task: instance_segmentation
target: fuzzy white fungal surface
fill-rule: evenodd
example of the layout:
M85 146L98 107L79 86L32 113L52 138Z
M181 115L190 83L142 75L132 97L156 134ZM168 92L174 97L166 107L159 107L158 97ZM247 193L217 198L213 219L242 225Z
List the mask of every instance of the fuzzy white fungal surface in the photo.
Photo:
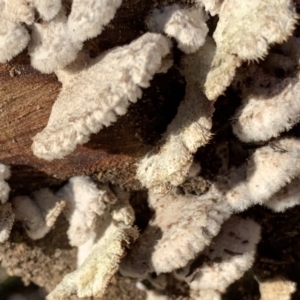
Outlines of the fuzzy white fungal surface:
M262 66L253 66L247 70L247 79L251 76L254 80L252 84L242 88L243 96L243 101L241 106L236 113L233 119L233 131L242 142L252 142L265 141L278 136L281 132L291 129L300 119L300 87L299 56L296 60L296 64L293 60L290 53L284 54L275 54L271 53L267 59L266 63L268 68L265 71ZM276 67L285 71L293 73L285 78L276 77L269 72ZM293 38L286 43L285 47L290 47L290 51L294 48L300 48L300 38Z
M182 51L186 53L192 53L196 51L204 44L206 36L208 32L208 28L206 24L205 16L203 12L200 8L196 7L192 8L181 8L179 5L175 4L174 5L166 6L161 9L154 9L147 23L148 27L151 31L160 32L164 32L170 37L174 37L178 44L178 48Z
M139 162L137 170L137 177L145 187L155 189L155 191L162 194L167 192L170 186L177 186L183 182L188 176L193 160L193 156L198 148L208 143L211 136L212 117L214 110L213 102L207 99L201 90L215 49L214 44L209 38L204 46L198 50L195 54L188 55L183 58L181 66L182 73L185 77L187 83L186 88L185 98L179 106L177 115L169 125L162 139L163 144L157 153L150 152Z
M58 199L58 197L54 195L52 191L48 188L44 188L36 191L33 194L33 198L35 202L39 208L46 226L47 227L51 228L54 224L66 205L66 201L64 199L62 200Z
M201 255L207 256L207 260L203 264L196 267L194 266L194 270L189 270L188 276L186 279L192 289L201 290L213 290L217 292L224 293L229 285L240 278L253 264L256 251L256 246L260 239L260 225L249 219L243 219L233 216L222 226L222 229L218 236L213 240L211 244Z
M32 0L28 1L20 0L4 0L5 4L4 9L4 11L8 18L13 22L20 23L18 22L23 22L27 24L31 24L34 22L35 14L34 10L31 4Z
M120 260L124 253L125 249L138 235L137 229L120 224L115 224L110 218L105 218L101 225L103 233L100 238L94 246L92 251L78 269L73 272L66 275L61 282L46 298L48 300L63 300L75 294L79 297L101 297L104 293L111 279L118 269Z
M46 0L31 0L35 8L36 8L43 20L48 21L52 20L59 12L61 8L61 0L50 0L52 1ZM11 0L7 0L9 1Z
M107 205L116 202L115 196L111 193L107 187L102 190L98 189L95 183L87 176L79 176L70 178L68 183L57 192L57 196L66 201L66 208L64 212L70 224L67 234L71 245L74 246L80 246L90 239L95 229L97 216L101 216L105 212Z
M78 53L81 49L84 41L100 34L105 26L111 21L123 0L87 1L76 0L72 1L71 12L67 18L65 13L66 9L61 0L30 0L26 1L22 0L0 0L0 63L5 63L21 52L28 44L30 39L29 51L31 58L31 63L33 67L44 73L50 73L65 67L76 59ZM37 22L35 16L35 9L36 9L43 22ZM30 35L22 23L30 25Z
M83 42L88 39L92 38L98 35L102 32L104 26L110 22L113 18L117 10L120 6L122 4L122 0L73 0L71 12L68 19L68 32L72 40L76 41Z
M5 63L10 60L15 56L25 49L30 39L29 33L23 25L16 21L11 20L11 17L6 13L5 8L6 4L4 0L0 0L0 63ZM20 17L23 18L23 16Z
M231 82L235 74L236 68L240 66L243 60L256 60L264 57L268 51L269 45L276 43L281 43L286 40L291 35L296 23L297 16L293 6L290 0L281 0L271 2L267 0L255 0L251 1L233 0L224 0L219 12L219 21L213 36L217 45L217 50L213 61L212 68L207 77L205 85L205 92L208 99L213 100L223 93Z
M62 158L73 151L78 144L82 144L88 141L91 134L99 131L103 126L107 126L116 121L117 115L122 115L126 113L130 102L135 102L141 97L142 93L141 88L147 88L150 84L150 80L160 67L162 59L170 50L170 45L168 39L159 34L146 33L129 45L113 49L95 59L89 67L77 73L62 77L66 80L63 84L63 87L54 105L46 128L34 137L32 147L34 154L38 157L48 160L52 160L56 158Z
M19 196L12 199L13 212L14 212L17 221L21 221L23 224L27 234L30 238L34 240L43 238L51 229L64 208L66 204L64 200L61 200L53 194L51 190L46 188L33 192L33 199L27 196Z
M295 282L292 282L284 279L278 278L275 279L262 282L259 282L259 288L261 296L260 300L290 300L292 299L292 295L296 290L297 286Z
M61 8L61 0L50 0L52 1L44 0L5 0L5 12L7 13L11 20L18 22L24 22L29 25L35 21L35 8L38 12L40 17L45 21L49 21L55 17L58 13Z
M47 233L50 229L45 226L44 220L38 206L30 197L24 196L19 196L12 199L13 211L15 215L17 221L21 221L22 222L28 236L33 240L43 238Z
M199 4L204 6L206 11L207 11L211 14L209 15L216 16L214 15L219 14L221 8L222 2L225 0L195 0L195 2Z
M261 231L259 225L253 221L231 215L257 204L263 205L279 213L300 203L300 134L294 130L280 137L281 133L291 128L300 121L300 51L299 26L292 37L299 15L299 0L210 0L138 1L127 1L118 19L111 27L127 25L135 10L136 5L142 5L141 14L133 23L133 35L140 33L140 37L128 44L110 49L91 59L84 42L98 36L113 18L122 4L122 0L0 0L0 63L6 63L28 46L32 67L44 73L55 72L63 87L52 109L47 126L33 138L32 150L37 157L50 161L63 158L76 149L77 145L87 143L92 135L116 121L118 116L126 114L129 105L142 97L142 88L148 88L154 74L172 69L165 77L178 82L185 82L185 95L178 107L177 113L155 148L138 161L136 177L148 191L148 202L152 215L142 220L147 222L140 235L134 224L136 214L146 211L144 203L137 201L140 194L113 185L97 183L87 176L73 177L55 194L48 188L33 192L31 196L18 196L9 201L10 187L6 181L10 178L10 168L0 163L0 243L7 242L15 219L22 222L26 232L31 239L41 239L53 228L62 211L70 224L67 233L70 245L78 248L77 269L66 275L59 285L47 296L47 300L65 300L75 295L79 297L102 297L113 277L119 269L122 275L140 279L137 285L145 291L147 300L169 300L169 284L183 284L172 276L188 284L193 300L221 300L228 286L240 278L252 266ZM281 279L259 282L261 300L289 300L296 287L296 283ZM234 113L228 103L241 95L242 103L232 120L225 120ZM118 27L107 44L119 44ZM232 82L232 87L219 102L215 101ZM9 181L15 194L15 180L14 175ZM90 44L101 50L98 38ZM181 53L176 49L170 54L173 39ZM198 149L211 141L211 145L196 154ZM192 164L196 153L195 161L202 160L203 166ZM241 142L255 143L255 150L246 145ZM233 133L241 140L232 137L229 126L231 121ZM202 154L208 153L208 167ZM145 23L153 33L145 32ZM175 103L166 108L175 111ZM162 101L169 101L168 96L162 95ZM251 152L245 162L240 161ZM134 210L129 201L134 200ZM223 107L226 118L221 116ZM158 8L158 4L169 3ZM39 163L27 162L34 166Z
M192 259L196 257L211 241L218 233L223 222L230 217L231 211L225 200L217 200L212 192L199 197L193 196L176 196L171 193L165 196L159 196L153 193L149 193L149 204L151 208L155 210L155 216L124 259L121 265L121 270L122 274L134 277L141 278L147 276L147 273L154 271L158 274L172 271L178 268L183 267Z
M284 187L271 197L264 205L265 206L269 208L275 212L283 212L288 209L295 206L300 204L300 179L299 177L295 179L289 184Z
M58 69L64 68L66 66L76 59L78 53L82 47L82 42L72 40L69 34L67 24L67 17L63 8L58 15L50 22L34 23L32 27L31 41L29 45L29 53L31 57L31 63L33 67L44 73L50 73Z
M50 1L46 0L0 0L0 7L0 63L4 63L10 60L26 48L30 40L30 35L29 33L23 24L31 25L35 28L40 26L35 21L35 9L37 10L41 18L46 21L50 21L57 15L61 8L61 0L54 0ZM35 31L35 45L42 42L37 38L37 34ZM57 37L53 34L48 37L57 41ZM42 65L37 65L40 69L43 70ZM43 54L47 56L46 49ZM52 47L50 50L58 50ZM44 22L42 26L47 27ZM49 30L45 33L50 34ZM55 54L53 52L50 58ZM49 41L45 48L49 45ZM44 40L46 39L44 35Z
M111 279L118 269L120 261L128 245L138 237L138 228L132 227L134 220L134 216L128 217L133 211L129 203L128 194L120 189L115 190L118 199L116 203L114 199L107 199L107 204L110 205L103 213L98 214L91 234L89 234L89 239L86 243L79 246L77 260L78 266L77 270L65 276L60 284L48 295L47 300L61 299L62 300L74 294L80 297L101 297L104 293ZM92 195L96 192L95 188L90 182L86 183L82 182L82 179L88 180L87 177L76 177L71 179L72 183L77 182L77 194L85 194L89 191ZM78 225L85 229L85 221L81 219ZM81 184L85 185L85 191L79 191ZM89 204L87 209L96 209ZM104 193L102 198L109 196ZM117 214L112 213L117 209ZM88 199L84 198L82 202Z
M229 174L228 185L232 187L225 193L226 199L235 211L241 211L255 204L262 204L265 202L282 187L289 183L294 178L298 176L300 172L300 141L293 138L283 138L257 149L247 162L247 165L243 165L238 169L234 170Z

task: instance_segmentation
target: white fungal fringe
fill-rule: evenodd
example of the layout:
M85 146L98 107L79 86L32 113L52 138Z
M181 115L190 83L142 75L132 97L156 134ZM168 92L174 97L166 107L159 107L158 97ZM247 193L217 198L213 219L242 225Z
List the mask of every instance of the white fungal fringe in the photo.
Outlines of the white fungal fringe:
M205 15L201 8L196 7L190 8L182 8L176 4L171 5L163 7L161 10L156 8L153 11L147 22L148 27L151 31L158 32L165 32L169 37L173 37L177 41L179 49L186 53L193 53L196 51L204 44L206 36L208 32L208 28L206 24Z
M186 89L185 98L181 103L178 109L178 113L168 127L162 139L163 144L157 153L150 152L139 162L137 170L137 177L145 187L153 189L158 193L166 193L171 186L178 186L187 178L193 161L193 156L198 148L208 143L211 137L212 117L214 110L213 102L207 100L201 89L205 80L206 75L210 67L210 62L214 53L215 46L212 40L208 38L204 46L199 49L196 53L185 56L182 61L181 70L186 80Z
M60 215L66 204L66 202L56 197L50 189L45 188L34 192L33 195L33 199L27 196L19 196L12 199L13 211L15 215L17 221L23 222L24 227L28 236L34 240L43 238L51 229L54 225L59 215Z
M205 85L205 93L209 100L214 100L225 91L230 84L235 74L236 68L240 66L243 61L256 60L262 58L267 54L269 46L275 43L281 43L286 40L291 35L296 23L297 16L293 6L290 0L281 0L273 2L266 0L240 1L239 0L224 0L219 12L219 20L215 31L213 35L217 45L216 54L213 61L211 70L208 74Z
M99 131L103 126L107 126L116 121L117 115L122 115L126 113L130 102L135 102L141 97L142 93L141 88L147 88L150 84L150 80L160 67L162 59L170 50L170 45L168 39L159 34L146 33L138 39L126 46L115 48L97 58L89 67L77 73L59 77L64 78L63 87L54 105L46 128L34 137L32 148L34 153L37 157L49 160L63 157L75 150L76 146L87 142L91 134ZM67 70L61 72L69 72Z

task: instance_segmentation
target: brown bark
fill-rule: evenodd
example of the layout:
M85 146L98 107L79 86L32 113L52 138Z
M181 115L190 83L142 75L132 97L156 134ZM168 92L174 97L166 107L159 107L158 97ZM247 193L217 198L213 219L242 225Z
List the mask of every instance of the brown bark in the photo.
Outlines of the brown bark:
M185 93L182 78L174 67L166 74L159 74L155 76L149 89L144 90L142 99L136 104L131 106L127 114L121 118L113 125L92 136L89 143L77 147L76 151L62 159L49 162L36 158L31 151L32 138L45 127L53 104L62 87L55 75L42 74L31 67L29 57L25 51L7 64L0 64L0 163L11 165L12 177L8 180L12 190L11 196L27 194L40 187L49 187L56 188L71 176L80 175L95 175L99 180L121 185L131 189L137 189L141 188L135 177L135 164L138 158L148 152L159 139L166 126L176 113L176 108ZM61 280L64 275L75 268L76 260L76 249L69 246L66 235L67 224L62 216L52 231L43 240L33 241L28 238L19 223L15 225L9 241L0 246L0 259L10 275L20 276L26 284L31 281L50 290ZM96 56L101 52L116 46L127 44L142 34L146 31L144 21L151 8L158 4L175 2L171 1L153 1L125 0L115 18L100 36L86 43L85 47L89 49L92 56ZM112 299L110 295L121 295L125 285L130 299L143 299L143 293L133 291L134 282L127 286L123 279L119 278L108 293L107 299Z
M111 180L122 185L132 183L132 187L138 183L134 181L134 164L137 158L146 153L157 140L176 111L176 104L182 97L182 86L179 94L180 87L173 87L179 75L173 68L167 75L157 75L152 84L152 88L147 89L139 103L131 107L127 115L119 118L116 124L91 137L90 142L77 148L72 154L63 159L50 162L39 159L33 155L31 150L32 138L45 127L53 104L60 90L61 86L55 75L48 75L42 74L31 67L26 51L7 64L0 64L0 110L1 114L0 123L0 162L12 165L12 176L10 183L14 193L31 190L43 185L55 185L72 176L82 174L100 174L101 180ZM91 55L96 55L104 50L128 43L142 34L145 30L144 21L151 8L158 3L149 1L126 0L120 8L116 17L100 36L88 42L86 47L90 49ZM168 103L175 103L175 108L168 109ZM108 179L104 176L107 171L111 173ZM115 176L111 174L112 170L115 170Z

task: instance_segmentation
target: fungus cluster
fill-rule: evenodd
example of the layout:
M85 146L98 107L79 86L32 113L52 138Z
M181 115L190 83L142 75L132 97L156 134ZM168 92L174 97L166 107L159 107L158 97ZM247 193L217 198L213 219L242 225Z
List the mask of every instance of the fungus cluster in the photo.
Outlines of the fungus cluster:
M77 145L87 143L91 135L117 121L117 117L126 114L130 104L141 98L143 89L150 87L156 73L166 72L171 65L175 65L186 82L184 98L179 105L176 115L155 147L137 162L136 177L147 191L149 208L154 213L143 232L134 225L137 212L130 204L131 191L94 180L88 176L73 177L58 189L47 187L34 191L29 195L19 195L17 190L9 199L9 187L10 167L0 164L0 242L5 243L15 221L22 223L28 236L34 240L45 238L63 214L69 223L67 234L70 246L77 247L77 269L67 275L47 297L48 300L67 299L73 295L80 297L102 297L114 275L119 271L124 276L137 278L139 287L147 291L147 299L167 299L165 277L169 276L188 285L193 299L208 299L219 300L230 284L239 279L252 266L261 234L261 227L256 221L236 215L255 205L263 205L278 213L299 204L300 136L293 132L285 133L299 123L299 75L300 39L293 33L298 19L294 2L290 0L267 1L263 0L196 0L188 4L179 0L172 4L152 8L145 17L145 32L128 44L110 49L93 58L84 47L84 42L99 35L116 14L123 0L24 1L20 0L0 0L0 63L6 63L27 47L32 66L43 73L55 73L62 86L51 112L47 126L33 138L32 150L35 156L48 161L64 158L76 149ZM236 139L255 146L250 156L238 166L228 165L216 176L206 192L198 196L185 191L182 185L188 178L195 178L202 168L194 159L196 152L214 139L213 126L218 97L224 94L228 86L241 98L241 104L228 122ZM269 293L280 290L283 299L289 299L295 290L295 283L278 278L274 281L259 281L261 299L271 299ZM153 288L149 289L142 282L146 282ZM280 69L285 75L277 75Z

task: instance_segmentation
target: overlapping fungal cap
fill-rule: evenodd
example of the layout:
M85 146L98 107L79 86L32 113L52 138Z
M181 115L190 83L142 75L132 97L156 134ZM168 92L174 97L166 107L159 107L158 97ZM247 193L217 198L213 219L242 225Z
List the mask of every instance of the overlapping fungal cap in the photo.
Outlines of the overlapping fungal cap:
M60 191L60 195L67 196L69 199L72 191L76 194L76 204L75 210L81 209L81 218L77 224L77 229L81 226L84 230L86 226L85 221L90 221L83 218L83 213L90 215L98 210L92 231L87 241L79 247L78 269L73 272L66 275L58 286L47 296L46 300L63 300L75 294L79 297L101 297L104 293L111 279L118 269L120 261L130 243L134 241L138 235L138 230L132 226L134 221L134 212L128 201L128 194L120 189L115 189L117 199L107 201L107 208L104 208L103 198L108 196L104 191L99 198L99 190L97 198L95 187L91 185L91 182L82 183L82 177L75 177L78 186L71 191L71 184L75 185L74 177L69 185L67 193ZM80 188L80 184L86 185L84 189ZM70 226L74 226L74 222L70 222ZM68 233L70 239L70 229ZM87 177L83 178L87 181Z
M261 297L260 300L290 300L292 299L292 295L296 290L297 286L296 283L282 278L278 278L274 279L265 281L259 281L259 288Z
M192 259L196 257L211 241L218 233L223 222L230 217L231 211L226 202L222 200L219 196L210 192L200 197L192 196L175 195L171 193L164 196L159 196L150 191L149 198L149 204L151 208L155 210L155 215L137 241L122 262L121 267L121 273L128 276L140 278L145 278L149 272L155 272L158 274L172 271L178 268L183 267Z
M22 222L25 228L27 234L30 238L34 240L43 238L51 229L55 223L58 217L64 208L67 202L56 197L50 189L45 188L34 192L32 198L25 196L18 196L12 199L13 212L14 212L16 220Z
M124 225L116 225L112 222L105 221L107 222L100 225L103 229L103 234L94 246L91 254L86 259L78 269L73 272L66 275L61 282L46 298L48 300L63 300L72 295L75 294L79 297L88 297L93 296L101 297L104 293L111 279L118 269L120 260L124 253L126 247L137 237L138 233L135 228Z
M48 21L52 19L57 15L61 8L62 2L61 4L61 0L51 0L53 1L45 0L31 0L33 4L33 5L37 10L40 16L43 20ZM9 1L11 0L6 0Z
M299 177L295 179L289 184L284 187L272 196L264 205L275 212L283 212L288 209L295 206L300 204L300 179Z
M216 54L213 61L211 70L208 74L205 86L205 93L209 100L213 100L223 93L230 84L235 74L236 68L240 66L243 61L257 60L266 56L269 46L275 43L281 43L286 40L291 35L296 23L297 17L293 3L289 0L270 1L264 0L245 1L241 0L223 0L219 13L219 20L215 31L213 35L217 45Z
M30 0L26 1L22 0L0 0L0 29L1 27L0 36L0 63L4 63L8 61L25 49L29 42L30 36L27 30L23 24L32 25L35 20L35 9L43 20L48 21L55 17L61 8L61 0L55 0L51 1L45 0Z
M289 41L277 49L277 52L281 51L281 54L271 52L264 63L252 66L243 74L244 80L236 80L242 90L243 101L241 106L237 111L233 119L232 126L234 134L243 142L254 142L265 141L278 136L281 132L291 129L300 119L300 99L299 95L300 89L300 76L299 67L300 51L299 53L300 42L299 38L291 37ZM279 70L285 74L285 79L273 73Z
M242 211L252 205L265 202L282 187L300 174L300 141L294 138L282 138L256 150L245 165L230 171L228 178L224 181L216 182L208 193L200 197L178 196L171 193L165 196L159 196L153 193L149 195L149 204L155 211L155 216L124 260L122 266L122 271L125 275L142 278L148 273L154 271L158 273L169 272L177 268L185 266L189 260L195 257L211 240L218 232L222 224L230 215L234 211ZM202 232L198 232L201 227Z
M224 293L229 285L240 278L253 264L256 251L256 246L260 239L260 225L249 219L243 219L233 215L229 220L224 223L220 232L202 254L193 261L183 270L177 272L177 276L181 279L187 281L191 289L201 291L201 295L204 299L208 299L206 295L214 295L213 299L221 299L221 294Z
M73 151L78 144L86 143L92 133L98 132L103 126L107 126L116 121L117 115L122 115L126 113L130 102L136 102L142 95L141 88L148 87L153 76L159 69L163 57L170 52L169 40L159 34L147 33L128 45L112 49L95 59L86 69L73 73L68 73L68 69L62 70L58 75L63 81L63 87L54 105L46 128L34 137L32 148L35 156L48 160L52 160L56 158L62 158Z
M98 1L100 0L86 1L76 0L72 1L71 14L67 17L65 13L65 9L60 0L30 0L26 1L20 0L0 0L0 62L3 63L8 61L23 50L28 45L30 38L29 52L31 59L31 63L35 68L44 73L50 73L58 69L63 68L70 63L75 60L78 53L81 49L85 40L99 35L102 31L104 26L111 21L123 0L112 0ZM27 30L22 24L23 22L31 27L31 37ZM35 9L41 18L40 22L35 22Z
M102 1L96 0L90 1L72 0L71 14L68 17L63 6L54 19L49 22L34 23L32 29L31 42L29 46L29 53L31 57L31 63L33 67L44 73L50 73L65 67L75 60L79 52L83 46L83 41L101 34L103 27L111 21L123 0L108 0Z
M27 1L17 0L4 0L5 6L4 4L3 12L6 14L7 18L13 22L20 23L22 22L28 24L28 25L33 23L35 18L35 13L34 9L32 5L32 0Z
M149 274L149 275L146 279L146 280L136 282L136 287L140 290L144 291L146 294L146 300L168 300L169 298L167 291L168 282L168 278L165 274L161 274L157 276L153 276L153 274Z
M234 170L232 170L228 177L228 183L224 186L226 186L225 198L234 210L239 211L244 210L250 206L256 204L262 204L268 200L274 194L287 184L294 178L298 176L300 172L300 140L293 138L282 138L273 142L272 142L267 145L257 149L249 159L246 164Z
M25 49L30 39L29 34L24 26L19 22L15 20L12 20L6 12L5 9L6 4L4 0L0 0L0 63L5 63L21 52L24 48ZM22 16L19 17L22 18Z
M67 233L69 240L71 246L80 246L90 239L95 229L97 216L101 216L105 212L107 205L116 202L116 197L112 193L107 186L103 186L102 189L98 189L96 184L87 176L79 176L70 178L68 183L57 192L57 197L66 201L66 209L63 211L70 224Z
M210 13L210 15L215 16L217 14L219 14L221 8L222 2L225 0L196 0L194 1L200 5L203 5L206 11Z
M31 41L28 48L31 59L31 65L35 68L44 73L50 73L56 70L64 67L76 59L78 53L81 49L83 45L80 41L74 40L70 37L67 25L67 17L64 9L61 9L57 16L49 22L35 23L32 26Z
M108 24L113 18L117 10L120 6L122 4L122 0L73 0L72 5L71 12L68 18L67 27L72 40L77 41L83 42L88 39L92 38L98 35L102 32L104 26Z
M11 20L18 22L24 22L29 25L33 23L35 19L35 8L43 20L48 21L55 17L58 13L61 8L61 0L54 0L50 1L46 0L5 0L5 11Z
M168 127L161 141L160 149L155 153L156 149L148 154L139 162L137 170L137 177L145 187L153 189L158 193L166 193L171 186L177 186L182 183L187 177L193 161L193 156L197 149L207 143L211 136L212 116L214 109L213 103L207 99L201 90L214 53L215 46L212 40L208 38L205 44L196 53L184 56L181 63L181 71L186 80L186 87L185 98L180 104L177 114Z
M158 32L165 32L169 37L173 37L177 41L179 49L186 53L192 53L196 51L204 44L206 36L208 32L208 28L205 22L205 15L201 8L197 7L189 8L182 8L176 4L171 5L163 7L162 9L155 8L149 18L147 22L148 27L151 31Z

